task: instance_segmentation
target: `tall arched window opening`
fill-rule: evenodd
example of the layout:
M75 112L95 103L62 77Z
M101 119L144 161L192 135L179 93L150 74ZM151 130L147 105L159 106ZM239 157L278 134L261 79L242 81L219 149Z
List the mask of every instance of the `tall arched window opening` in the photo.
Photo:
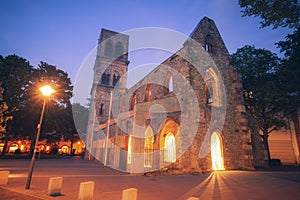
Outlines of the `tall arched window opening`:
M101 79L101 84L104 85L109 85L110 75L105 73L103 73Z
M145 134L144 152L144 166L147 167L152 167L153 159L154 143L154 135L151 127L149 125L146 129Z
M175 162L176 160L176 145L175 138L173 134L174 133L169 132L166 136L164 146L164 161L167 162Z
M100 104L99 113L101 115L103 115L104 111L104 104L102 103Z
M119 80L120 78L120 76L113 75L113 86L115 86Z
M169 81L169 86L168 84L169 92L173 92L173 78L174 77L170 76Z
M206 70L206 74L204 79L205 83L205 89L206 103L213 106L221 106L221 100L220 93L221 95L219 80L217 75L213 69L212 68L208 68L210 69Z
M166 82L165 82L167 89L167 94L173 92L173 78L171 73L169 72L168 71L166 78Z
M133 136L129 135L128 142L128 148L127 159L127 163L130 164L131 164L132 156L132 137Z
M205 38L205 46L204 46L206 51L209 52L213 53L211 52L213 52L213 47L212 42L213 44L212 37L209 35L208 34Z
M151 100L152 90L151 92L151 87L149 86L147 86L146 90L145 99L146 101L150 101Z
M136 94L133 94L131 101L130 108L130 110L133 110L136 103L137 103L137 99Z

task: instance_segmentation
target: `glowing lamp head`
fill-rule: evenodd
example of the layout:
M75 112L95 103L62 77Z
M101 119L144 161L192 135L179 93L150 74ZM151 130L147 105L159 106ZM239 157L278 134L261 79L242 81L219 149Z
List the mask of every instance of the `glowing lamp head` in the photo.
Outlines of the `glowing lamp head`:
M55 92L55 91L51 86L47 85L43 86L38 89L42 92L43 95L48 97L52 95L51 94Z

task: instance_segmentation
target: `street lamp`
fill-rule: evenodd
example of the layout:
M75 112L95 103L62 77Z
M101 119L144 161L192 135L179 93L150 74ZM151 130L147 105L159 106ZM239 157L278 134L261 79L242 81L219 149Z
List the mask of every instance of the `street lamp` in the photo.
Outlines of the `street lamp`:
M33 169L35 161L36 152L39 138L40 134L41 127L44 114L46 104L48 96L52 96L50 95L56 91L51 87L52 86L46 85L39 88L39 89L42 93L44 96L44 100L42 109L39 123L37 127L38 131L37 132L36 139L34 145L34 151L31 160L29 171L26 184L25 189L29 189L30 187L31 180L33 171Z

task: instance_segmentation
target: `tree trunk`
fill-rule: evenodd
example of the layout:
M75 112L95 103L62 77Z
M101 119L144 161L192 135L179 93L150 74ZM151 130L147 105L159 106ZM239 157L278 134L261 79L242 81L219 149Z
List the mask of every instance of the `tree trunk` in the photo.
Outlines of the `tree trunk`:
M268 166L269 168L270 166L271 159L269 146L268 139L268 135L269 137L268 132L268 130L263 130L263 141L265 148L267 152Z
M9 129L7 130L6 131L4 144L3 151L2 150L1 155L3 155L4 156L6 152L8 145L8 140L9 142L12 126L13 122L12 120L9 124ZM6 126L7 128L7 123Z
M74 140L74 136L72 133L71 138L70 151L70 155L73 156L74 156L73 147Z
M1 153L2 157L3 156L5 155L8 144L9 137L7 133L5 136L5 138L3 150Z
M297 110L296 110L293 115L292 120L293 122L296 135L297 143L300 148L300 127L299 118Z

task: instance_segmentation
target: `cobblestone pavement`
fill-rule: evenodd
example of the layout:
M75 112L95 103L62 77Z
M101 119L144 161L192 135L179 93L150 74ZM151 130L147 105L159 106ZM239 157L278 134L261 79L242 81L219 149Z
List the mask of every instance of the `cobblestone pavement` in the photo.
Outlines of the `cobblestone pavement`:
M28 160L0 160L0 170L10 170L10 175L8 185L0 186L0 199L44 199L69 200L78 199L79 187L80 182L91 181L95 181L94 199L117 200L122 200L122 190L133 187L138 189L138 200L184 200L192 196L207 200L212 199L232 200L237 199L263 200L268 199L276 200L287 199L297 199L300 195L300 172L299 167L287 168L283 169L279 168L273 171L244 171L234 170L214 172L213 173L177 175L169 176L154 176L150 177L142 176L132 176L128 174L113 170L93 161L89 161L78 159L63 159L59 160L37 160L34 170L30 190L24 190L30 161ZM63 176L62 196L54 197L47 196L47 191L49 178L56 176Z

